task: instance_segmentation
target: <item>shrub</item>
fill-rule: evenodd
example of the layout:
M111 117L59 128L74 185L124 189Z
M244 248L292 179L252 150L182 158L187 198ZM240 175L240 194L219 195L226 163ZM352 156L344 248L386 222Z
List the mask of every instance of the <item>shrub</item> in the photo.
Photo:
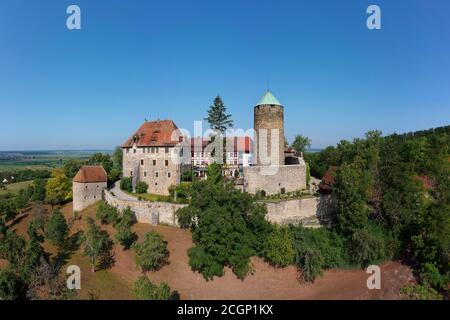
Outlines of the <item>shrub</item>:
M148 188L148 184L145 182L141 181L137 183L135 192L139 194L147 193Z
M140 267L143 272L156 270L160 269L163 265L168 263L168 257L169 253L167 249L167 242L163 240L162 236L153 231L151 231L147 233L146 232L143 243L136 243L132 246L135 251L135 261L137 266Z
M48 220L46 227L46 237L52 244L57 245L61 247L65 243L68 233L68 226L64 217L62 213L58 210L53 210L53 211Z
M276 266L280 266L283 267L294 263L296 255L292 236L288 228L284 227L275 227L273 231L269 235L266 242L265 246L264 255L266 259Z
M449 275L442 275L439 270L436 266L430 263L425 263L422 267L420 274L420 278L423 285L429 286L441 289L446 289L449 282Z
M181 181L188 182L194 181L193 180L193 172L190 170L186 171L183 171L181 175Z
M13 300L21 298L22 291L22 284L20 278L16 276L16 275L13 271L8 269L3 269L5 270L0 270L0 300Z
M394 238L385 230L380 227L370 223L366 228L355 231L352 236L350 242L350 249L353 263L360 266L365 267L370 264L381 262L393 258L397 253L399 249L399 242Z
M125 177L121 179L120 184L120 189L131 193L133 190L132 181L131 177Z
M119 219L119 213L116 207L110 205L104 201L100 201L96 211L96 218L103 224L116 224Z
M191 195L191 183L187 183L185 182L177 185L172 185L169 189L170 196L171 200L175 198L175 192L176 194L176 198L178 202L188 202L183 200L185 200L189 199Z
M322 274L324 270L331 268L342 267L350 265L348 252L345 239L334 231L322 228L318 229L310 229L300 226L291 226L290 230L292 234L294 246L296 254L296 262L298 267L301 271L302 278L306 281L313 281L315 277Z
M137 235L131 230L131 226L136 222L136 218L132 210L128 207L121 212L121 215L117 222L114 226L116 230L115 238L117 242L124 246L125 250L129 249L133 243L137 240Z
M170 288L166 283L162 283L158 286L154 285L146 276L141 276L135 281L133 289L133 293L136 299L141 300L178 300L179 296L177 292L171 292Z
M122 211L120 215L120 222L123 222L131 226L137 222L136 217L134 213L131 209L132 208L128 207Z
M312 282L317 276L321 276L323 273L325 263L322 255L320 251L316 249L312 248L308 248L303 251L301 256L299 256L297 262L301 270L301 275L302 279L308 282Z
M126 221L122 220L120 222L115 225L116 232L115 237L116 241L121 244L124 248L126 250L130 248L132 244L136 241L137 237L137 235L131 230L131 226Z
M400 292L404 295L406 299L413 300L443 300L443 297L434 289L425 285L408 285L401 288Z

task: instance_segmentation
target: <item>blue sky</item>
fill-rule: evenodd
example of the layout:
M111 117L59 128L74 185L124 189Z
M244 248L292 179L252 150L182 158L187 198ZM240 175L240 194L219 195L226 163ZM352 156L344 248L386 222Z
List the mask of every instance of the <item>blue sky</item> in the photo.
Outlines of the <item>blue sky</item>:
M313 147L324 147L344 139L360 137L369 130L378 129L386 133L412 131L450 124L450 2L446 0L398 1L365 0L337 1L195 0L191 1L85 0L1 0L0 8L0 150L70 149L75 148L111 148L123 142L145 119L172 118L180 127L192 130L194 120L201 120L216 94L220 94L234 119L236 127L247 129L253 126L253 108L268 86L285 107L285 132L289 142L297 132L309 136L313 142ZM71 4L79 5L82 12L82 30L70 31L66 29L66 7ZM382 12L382 30L371 31L366 28L366 8L371 4L379 4Z

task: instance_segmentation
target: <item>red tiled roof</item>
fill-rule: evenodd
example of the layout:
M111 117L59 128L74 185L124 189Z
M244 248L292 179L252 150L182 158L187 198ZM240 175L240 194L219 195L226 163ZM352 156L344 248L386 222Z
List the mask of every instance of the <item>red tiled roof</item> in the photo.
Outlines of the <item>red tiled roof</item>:
M73 179L74 182L84 183L103 182L107 182L107 174L103 167L101 166L84 166L80 168L80 169Z
M329 185L333 185L335 182L334 174L338 168L339 167L334 166L330 166L324 175L322 179L322 182Z
M253 143L251 138L247 136L243 137L239 136L240 137L227 137L227 141L225 147L227 152L240 152L249 153L251 152ZM207 138L195 137L197 138L191 138L191 151L196 152L203 151L212 141Z
M158 121L144 122L140 127L121 147L126 148L132 147L135 142L138 147L157 146L173 146L180 142L176 137L182 135L178 128L172 120L162 120ZM173 134L174 130L178 132L178 134Z

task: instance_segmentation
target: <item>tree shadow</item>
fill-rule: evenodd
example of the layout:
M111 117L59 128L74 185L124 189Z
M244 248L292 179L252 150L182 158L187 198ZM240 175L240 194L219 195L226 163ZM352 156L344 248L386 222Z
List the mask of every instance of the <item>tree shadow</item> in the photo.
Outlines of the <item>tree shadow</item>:
M74 252L78 250L80 247L82 240L83 232L81 231L77 231L77 232L73 234L67 238L64 244L60 249L55 257L52 258L52 262L56 265L62 266L66 264Z
M110 269L115 263L115 257L113 248L114 242L111 240L109 238L105 245L105 251L102 255L99 260L99 262L96 268L96 271L106 269Z

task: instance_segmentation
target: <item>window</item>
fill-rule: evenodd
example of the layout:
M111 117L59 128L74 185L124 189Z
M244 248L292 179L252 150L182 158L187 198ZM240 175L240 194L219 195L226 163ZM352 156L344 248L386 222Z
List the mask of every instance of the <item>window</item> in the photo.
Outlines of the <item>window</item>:
M96 188L99 188L99 185L96 185Z
M129 149L127 147L126 152L127 153L129 153Z
M167 147L165 147L165 153L169 153L169 148Z
M143 153L145 153L146 149L147 148L143 148Z
M153 160L153 166L156 166L156 160Z
M89 187L86 185L85 188L86 189Z
M165 160L165 166L168 166L168 160Z
M133 176L133 171L130 171L130 176Z
M156 153L159 153L159 147L156 147L155 150Z
M141 165L144 165L144 161L145 160L141 159Z
M147 175L146 171L144 171L144 177L148 176Z
M169 179L171 176L171 172L168 172L167 175Z
M153 146L151 149L151 153L155 153L155 148Z
M136 149L133 149L133 153L136 153Z
M95 199L96 199L96 196L92 197Z
M158 172L155 172L155 177L158 178Z

